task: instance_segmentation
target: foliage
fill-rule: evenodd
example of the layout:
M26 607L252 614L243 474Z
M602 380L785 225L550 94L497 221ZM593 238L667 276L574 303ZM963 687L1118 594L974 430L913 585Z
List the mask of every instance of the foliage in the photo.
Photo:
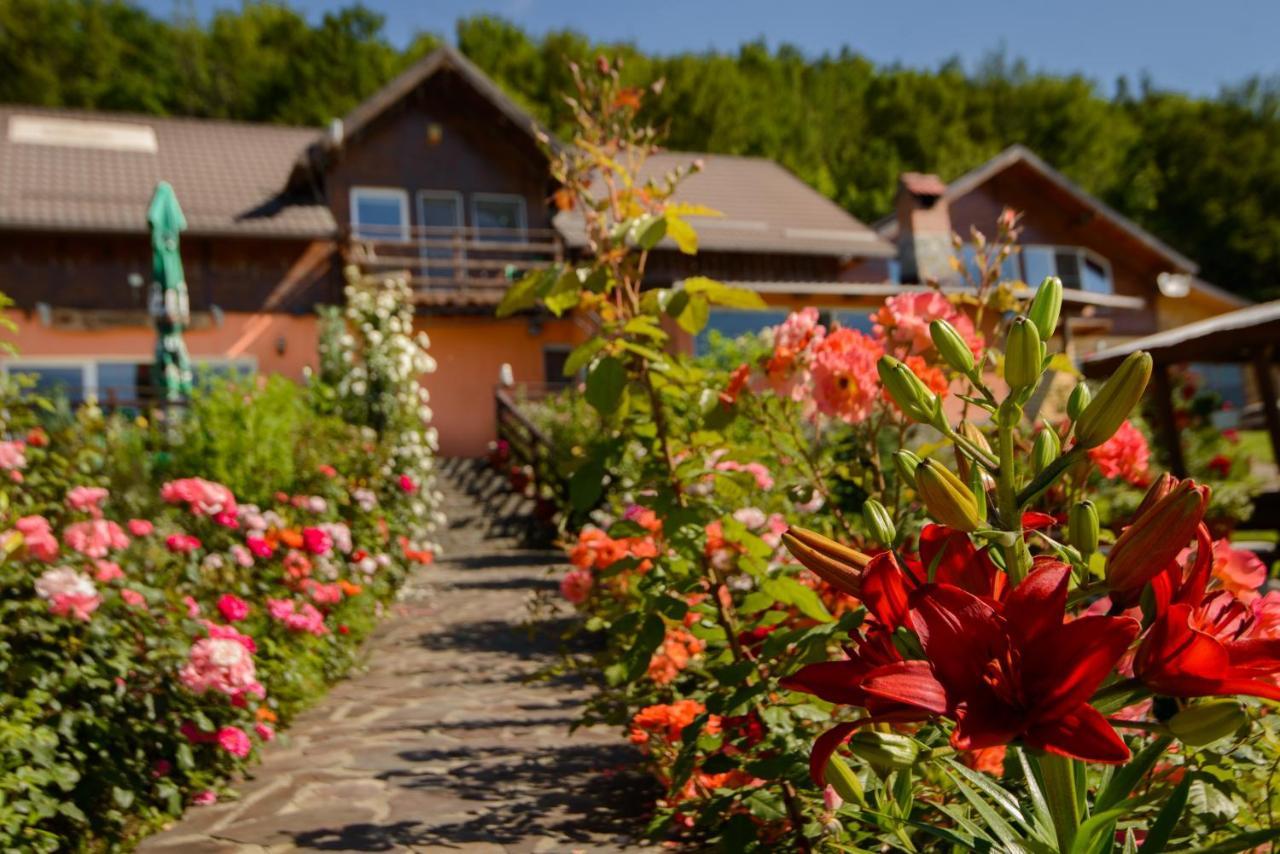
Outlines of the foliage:
M1015 249L1019 219L1006 211L994 241L980 240L979 279L963 300L932 291L893 296L875 313L872 334L820 324L816 309L800 310L745 349L751 360L731 368L672 352L669 324L696 335L711 304L746 307L759 298L706 279L689 279L681 288L641 288L650 249L666 238L688 253L697 247L688 218L715 212L669 200L685 169L646 183L635 177L658 137L635 118L653 92L626 85L613 62L600 57L587 70L570 65L573 147L553 153L560 208L582 218L593 252L579 264L535 272L512 286L499 311L589 312L597 328L570 356L567 372L586 374L582 390L548 406L573 442L570 511L605 504L571 542L560 594L583 613L582 629L600 637L589 653L566 653L565 667L599 674L587 718L622 724L665 790L652 829L728 850L939 850L1103 852L1221 843L1215 850L1239 850L1271 839L1276 747L1268 702L1280 701L1280 593L1261 593L1267 570L1255 557L1210 539L1207 486L1152 474L1145 438L1129 420L1151 371L1144 353L1090 394L1081 386L1064 411L1032 420L1037 389L1063 361L1051 351L1062 303L1062 283L1050 277L1034 294L999 282L1000 259ZM1149 478L1150 488L1137 514L1097 516L1094 468L1109 478Z
M932 70L877 65L850 49L809 59L793 45L771 50L757 40L732 53L643 54L631 45L614 46L630 82L665 78L665 89L647 102L647 116L669 129L669 144L679 149L767 156L780 162L861 219L870 220L891 212L897 177L903 170L934 171L950 181L1013 143L1024 143L1085 188L1203 264L1205 277L1253 298L1274 297L1280 264L1280 99L1275 81L1256 77L1206 100L1121 80L1109 98L1084 77L1031 73L1025 62L995 54L968 73L953 59ZM381 16L358 4L326 12L314 26L298 11L277 3L248 3L238 10L218 9L206 25L183 17L167 24L124 0L0 0L0 101L318 125L344 113L438 43L438 36L421 32L401 51L386 42ZM502 19L480 16L459 20L455 40L462 51L527 108L566 138L574 132L572 113L556 97L571 84L563 59L586 63L599 48L574 31L552 32L536 39Z

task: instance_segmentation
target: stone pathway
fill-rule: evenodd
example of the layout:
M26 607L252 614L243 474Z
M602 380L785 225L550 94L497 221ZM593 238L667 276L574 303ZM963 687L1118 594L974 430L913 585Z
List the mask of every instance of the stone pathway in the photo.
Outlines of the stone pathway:
M556 654L559 619L544 620L535 634L526 624L528 598L540 589L555 589L547 570L559 556L520 549L508 539L491 539L484 509L461 485L473 472L467 465L453 464L445 485L451 526L444 538L446 558L412 578L401 601L365 646L366 668L334 687L320 703L299 717L238 788L240 799L192 809L171 828L146 840L139 850L151 854L312 850L337 851L614 851L636 849L646 803L652 802L646 778L633 767L638 757L615 729L595 728L568 733L586 690L570 680L524 682Z

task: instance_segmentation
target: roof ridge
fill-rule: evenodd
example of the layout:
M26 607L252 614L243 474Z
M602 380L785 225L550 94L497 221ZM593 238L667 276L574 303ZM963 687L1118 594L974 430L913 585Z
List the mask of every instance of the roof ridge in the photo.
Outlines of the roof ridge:
M0 112L38 114L59 117L86 116L109 121L138 122L162 122L168 124L179 124L183 123L207 125L212 124L240 128L263 129L321 134L323 129L315 126L282 124L215 117L149 114L132 111L103 110L81 107L67 107L0 102Z

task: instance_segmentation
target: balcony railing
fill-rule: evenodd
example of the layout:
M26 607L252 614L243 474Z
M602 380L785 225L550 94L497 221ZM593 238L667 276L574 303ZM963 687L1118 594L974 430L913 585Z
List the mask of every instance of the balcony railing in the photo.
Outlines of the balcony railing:
M529 271L550 265L563 258L563 245L557 232L551 229L522 229L415 226L410 227L362 225L350 232L346 245L346 260L368 274L406 273L419 304L495 304L500 300L510 282Z

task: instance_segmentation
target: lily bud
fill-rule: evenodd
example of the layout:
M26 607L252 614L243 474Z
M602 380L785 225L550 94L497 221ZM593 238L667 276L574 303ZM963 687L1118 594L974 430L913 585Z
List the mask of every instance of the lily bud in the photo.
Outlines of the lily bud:
M1129 355L1080 415L1075 424L1075 436L1079 445L1087 449L1096 447L1109 439L1128 417L1141 398L1151 376L1153 365L1151 356L1142 350Z
M969 346L957 330L945 319L934 319L930 325L930 334L936 349L943 360L953 369L964 374L971 373L975 364L973 354Z
M1054 334L1059 320L1063 299L1063 285L1059 277L1049 276L1044 279L1031 302L1027 312L1028 319L1035 325L1041 341L1047 342Z
M1150 486L1131 518L1135 520L1142 516L1145 512L1170 493L1179 483L1178 478L1165 471Z
M887 771L912 767L919 757L921 746L916 740L908 736L896 733L884 733L865 729L857 732L849 739L847 745L851 753L879 769Z
M1004 378L1012 389L1021 389L1035 384L1040 379L1043 357L1040 336L1035 324L1026 318L1019 316L1013 322L1007 335L1004 368Z
M908 366L891 356L885 355L878 360L877 369L882 383L898 407L911 419L921 423L930 423L934 418L938 405L938 399Z
M981 520L975 495L956 475L935 461L927 459L922 461L916 471L916 488L930 515L941 524L965 532L972 532L980 526Z
M1032 447L1031 462L1033 472L1038 474L1050 465L1061 454L1061 444L1057 432L1051 428L1045 427L1037 433Z
M1116 602L1126 603L1136 596L1149 581L1165 569L1191 540L1206 511L1210 492L1209 488L1187 479L1180 482L1166 495L1153 504L1122 532L1107 557L1105 572L1106 582Z
M982 450L991 453L991 447L983 431L971 422L966 420L959 425L957 432L964 438ZM971 482L970 471L970 462L966 453L957 446L956 451L957 470L961 479L967 482Z
M868 499L863 505L862 512L864 520L873 539L887 547L892 546L896 538L896 530L893 521L884 505L874 499Z
M854 803L865 803L865 799L863 787L857 777L840 756L833 753L829 759L823 773L825 782L843 799Z
M837 589L854 596L859 594L861 572L870 560L868 556L815 532L801 528L791 527L782 536L782 541L792 555L804 566Z
M1068 416L1073 422L1078 420L1080 416L1091 401L1092 395L1086 383L1082 380L1074 388L1069 396L1066 409Z
M908 450L900 450L895 452L893 458L895 466L901 478L914 489L916 485L915 474L921 460L919 456Z
M1068 516L1068 527L1069 541L1086 559L1093 553L1097 551L1099 539L1100 523L1095 505L1089 499L1075 503L1070 509Z
M1248 720L1248 716L1239 703L1233 700L1214 700L1190 706L1178 712L1168 722L1169 730L1185 744L1194 747L1204 746L1231 735L1242 727Z

